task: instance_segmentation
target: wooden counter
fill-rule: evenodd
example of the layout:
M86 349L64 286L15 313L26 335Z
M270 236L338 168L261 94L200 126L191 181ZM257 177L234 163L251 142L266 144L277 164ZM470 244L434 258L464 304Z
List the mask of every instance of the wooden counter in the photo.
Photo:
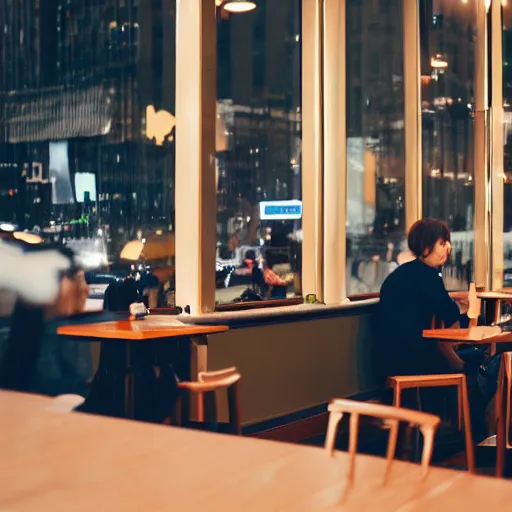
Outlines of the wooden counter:
M48 411L43 400L24 395L0 391L0 417L3 424L0 439L0 509L19 512L108 510L130 512L153 511L296 511L317 510L371 511L418 511L463 510L467 512L484 510L509 511L512 494L512 484L508 481L473 476L468 473L432 468L424 480L419 465L394 461L388 485L382 486L385 464L384 459L368 456L357 456L354 486L349 487L346 480L349 458L345 452L337 452L332 458L321 448L228 436L73 413L61 413Z

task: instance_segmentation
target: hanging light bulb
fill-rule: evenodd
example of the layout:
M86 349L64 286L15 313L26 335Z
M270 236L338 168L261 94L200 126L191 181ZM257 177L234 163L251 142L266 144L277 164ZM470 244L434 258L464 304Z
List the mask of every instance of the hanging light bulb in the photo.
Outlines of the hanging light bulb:
M222 5L223 1L224 0L215 0L215 3L217 7L220 7Z
M224 10L234 13L242 13L251 11L256 8L256 3L251 0L228 0L224 5Z

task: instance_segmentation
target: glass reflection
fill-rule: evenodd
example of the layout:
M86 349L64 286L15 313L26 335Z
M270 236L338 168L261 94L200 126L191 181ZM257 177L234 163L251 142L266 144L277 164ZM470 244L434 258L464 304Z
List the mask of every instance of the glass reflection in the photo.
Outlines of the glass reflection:
M0 221L12 223L47 240L68 246L77 251L101 307L102 293L112 278L149 267L158 278L158 285L166 296L173 289L174 257L174 198L175 0L144 2L137 0L40 0L36 2L2 2L0 9L0 109ZM139 252L122 259L121 253L126 243L139 242ZM152 249L164 245L165 251ZM163 245L160 237L170 240Z
M512 287L512 6L508 3L502 3L503 25L503 36L502 40L503 50L503 105L504 163L503 161L505 180L503 194L504 224L503 244L504 254L504 262L503 285L506 287Z
M346 78L347 84L347 294L378 292L383 281L401 260L399 256L407 248L403 239L404 227L405 177L404 142L404 116L402 0L346 0L347 32Z
M222 7L217 8L218 61L217 148L217 228L216 301L220 303L290 297L301 293L300 279L302 234L301 227L301 0L258 0L256 10L241 14L232 14Z
M454 2L450 0L420 0L421 76L423 196L423 216L441 218L448 224L452 232L452 253L450 262L442 269L446 287L453 290L467 288L468 282L472 280L473 271L474 159L474 73L476 26L476 0L464 2Z

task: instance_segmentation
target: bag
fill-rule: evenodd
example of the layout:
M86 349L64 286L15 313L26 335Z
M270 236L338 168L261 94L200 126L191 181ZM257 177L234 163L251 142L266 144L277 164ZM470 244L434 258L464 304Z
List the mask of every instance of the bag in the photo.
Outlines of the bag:
M477 381L479 389L486 403L490 402L497 390L499 372L501 361L501 353L488 358L480 365L477 376Z

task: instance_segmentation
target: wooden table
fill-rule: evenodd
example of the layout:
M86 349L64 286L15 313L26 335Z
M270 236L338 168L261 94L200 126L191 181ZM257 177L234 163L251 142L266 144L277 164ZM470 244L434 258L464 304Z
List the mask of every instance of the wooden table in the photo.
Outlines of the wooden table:
M175 317L168 315L151 315L142 320L124 320L78 325L61 326L57 330L57 334L83 342L102 341L100 362L96 378L103 382L107 380L118 395L123 395L124 413L131 418L135 418L135 403L134 398L135 374L148 375L153 373L153 354L149 351L157 349L159 358L164 360L166 364L171 360L181 380L196 380L198 372L207 370L207 336L227 331L229 327L222 325L204 325L184 324ZM169 349L178 347L178 343L186 339L186 344L182 348L179 356L168 357ZM170 340L174 341L172 348L169 344Z
M477 293L477 298L484 300L501 300L507 302L512 302L512 293L507 293L496 291L491 291L489 292L481 292Z
M230 436L75 413L50 412L43 401L24 395L0 391L1 434L0 439L0 510L22 512L59 511L88 512L92 510L133 512L204 511L311 511L328 510L393 512L460 510L467 512L486 510L509 511L512 497L512 482L431 467L426 479L422 479L420 466L395 460L387 486L382 486L385 464L384 459L358 454L354 483L350 487L346 479L350 459L345 452L336 452L332 458L321 448Z
M504 332L484 337L472 336L472 332L474 333L479 331L473 331L470 329L456 329L444 328L442 329L429 329L423 331L423 337L437 339L443 341L451 341L461 343L478 344L508 343L512 342L512 332Z
M479 344L490 345L490 355L496 355L496 344L501 343L512 343L512 332L502 332L498 334L482 337L471 335L477 331L469 329L445 329L429 329L423 331L423 338L427 338L435 339L439 341L469 344Z
M142 320L124 320L78 325L68 325L59 327L57 333L61 335L88 338L98 338L102 340L150 340L162 338L185 337L201 337L210 334L226 332L229 327L221 325L203 325L185 324L169 315L151 315Z

